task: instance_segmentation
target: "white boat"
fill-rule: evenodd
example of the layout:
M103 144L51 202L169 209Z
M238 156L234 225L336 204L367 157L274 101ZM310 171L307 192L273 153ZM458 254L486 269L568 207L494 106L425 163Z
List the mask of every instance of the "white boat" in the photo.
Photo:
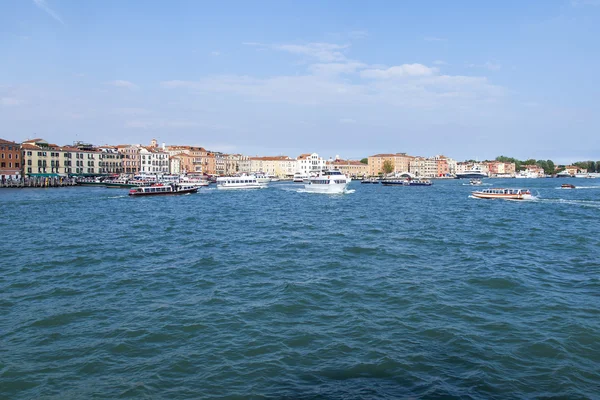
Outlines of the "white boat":
M478 165L473 165L473 167L469 170L467 170L461 173L456 173L456 178L465 178L469 179L476 178L488 178L487 174L483 173L481 167Z
M293 182L300 183L307 181L310 177L308 174L300 172L296 172L293 177Z
M572 177L572 176L568 171L564 170L555 175L559 178L566 177Z
M492 188L479 191L472 192L472 196L477 198L486 199L496 199L519 200L529 200L533 198L530 191L527 189L498 188L497 188Z
M482 184L482 180L480 179L475 178L470 180L470 185L475 186L483 185Z
M246 189L257 189L266 188L268 185L268 183L259 183L257 179L254 175L241 175L243 176L222 177L218 177L216 181L217 185L217 189L225 190Z
M179 183L190 186L199 187L197 188L209 186L209 181L205 179L196 177L181 177L179 181Z
M263 184L267 184L271 182L272 180L272 178L266 174L261 172L254 174L258 183Z
M526 171L521 171L516 174L515 177L516 178L539 178L539 174L528 170L524 170Z
M305 185L305 190L308 192L322 193L333 194L344 193L352 179L343 174L338 170L327 170L315 177L311 177Z

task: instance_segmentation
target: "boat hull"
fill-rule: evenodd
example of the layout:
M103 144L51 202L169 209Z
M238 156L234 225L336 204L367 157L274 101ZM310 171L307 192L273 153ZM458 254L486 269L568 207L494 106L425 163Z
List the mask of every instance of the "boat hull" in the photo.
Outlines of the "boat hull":
M473 192L472 195L473 197L483 199L493 199L516 200L530 200L534 197L530 194L523 193L521 194L493 194L489 193Z
M459 179L478 179L487 178L487 175L483 173L478 173L473 172L469 173L462 173L456 174L456 178Z
M305 191L308 192L313 193L336 194L341 194L345 192L350 182L343 184L305 184Z
M135 197L148 196L158 196L163 195L161 196L172 195L180 195L193 193L197 193L198 189L199 188L191 188L189 189L185 189L169 192L138 192L130 191L129 196Z
M217 189L220 190L241 190L258 189L262 189L267 187L267 185L255 184L257 185L217 185Z

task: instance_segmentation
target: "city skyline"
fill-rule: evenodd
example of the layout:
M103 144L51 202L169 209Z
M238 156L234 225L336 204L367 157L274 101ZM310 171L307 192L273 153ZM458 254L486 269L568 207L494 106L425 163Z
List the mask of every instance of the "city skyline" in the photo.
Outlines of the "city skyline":
M376 153L403 152L427 156L443 154L459 159L492 159L501 154L518 158L552 159L562 164L599 157L600 146L595 138L600 124L597 95L599 58L595 41L600 25L600 2L585 0L490 4L467 1L452 5L439 2L372 3L338 2L307 4L278 2L205 4L184 1L173 4L153 2L138 4L113 1L90 3L55 0L9 1L0 5L0 22L5 27L0 49L7 57L0 69L0 115L5 138L20 141L41 136L62 144L78 140L99 144L144 143L152 136L161 143L198 145L216 151L254 155L296 155L311 150L323 155L357 159Z

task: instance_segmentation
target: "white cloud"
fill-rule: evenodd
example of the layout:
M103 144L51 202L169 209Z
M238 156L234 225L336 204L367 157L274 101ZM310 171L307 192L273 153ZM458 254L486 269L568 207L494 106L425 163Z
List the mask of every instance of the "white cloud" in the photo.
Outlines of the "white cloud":
M428 67L422 64L405 64L398 66L394 66L387 69L369 69L361 71L360 75L365 78L376 79L388 79L400 77L428 76L436 74L439 70L436 68Z
M108 82L107 81L107 85L116 86L114 87L124 88L132 90L138 89L139 87L133 83L129 81L123 80L116 80Z
M0 98L0 104L3 106L16 106L20 105L24 103L25 102L21 100L13 97L4 97Z
M369 35L368 31L364 30L356 30L348 33L348 37L352 39L361 39L369 36Z
M425 41L436 42L444 42L448 40L445 38L429 36L424 38Z
M503 67L499 64L488 61L482 64L478 64L472 63L466 64L467 67L472 68L483 68L487 69L491 71L496 71L501 69Z
M64 25L64 23L60 16L53 10L48 6L45 0L32 0L35 5L43 10L53 18L59 22Z
M358 62L348 62L346 63L323 63L313 64L308 67L309 71L316 75L329 75L350 74L354 73L358 70L367 66L365 64Z
M307 56L311 58L314 58L322 62L334 62L345 61L346 58L342 51L348 48L350 45L341 45L329 43L288 44L270 45L254 42L243 42L244 45L252 46L264 49L272 49L286 52L294 54Z

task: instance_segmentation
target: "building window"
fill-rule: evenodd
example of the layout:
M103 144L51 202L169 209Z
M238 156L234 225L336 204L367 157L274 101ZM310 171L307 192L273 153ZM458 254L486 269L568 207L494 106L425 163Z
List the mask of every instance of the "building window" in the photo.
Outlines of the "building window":
M15 163L15 168L19 168L20 166L20 164L19 163Z
M2 168L6 168L6 164L7 163L3 162L1 163L0 164L1 169Z

